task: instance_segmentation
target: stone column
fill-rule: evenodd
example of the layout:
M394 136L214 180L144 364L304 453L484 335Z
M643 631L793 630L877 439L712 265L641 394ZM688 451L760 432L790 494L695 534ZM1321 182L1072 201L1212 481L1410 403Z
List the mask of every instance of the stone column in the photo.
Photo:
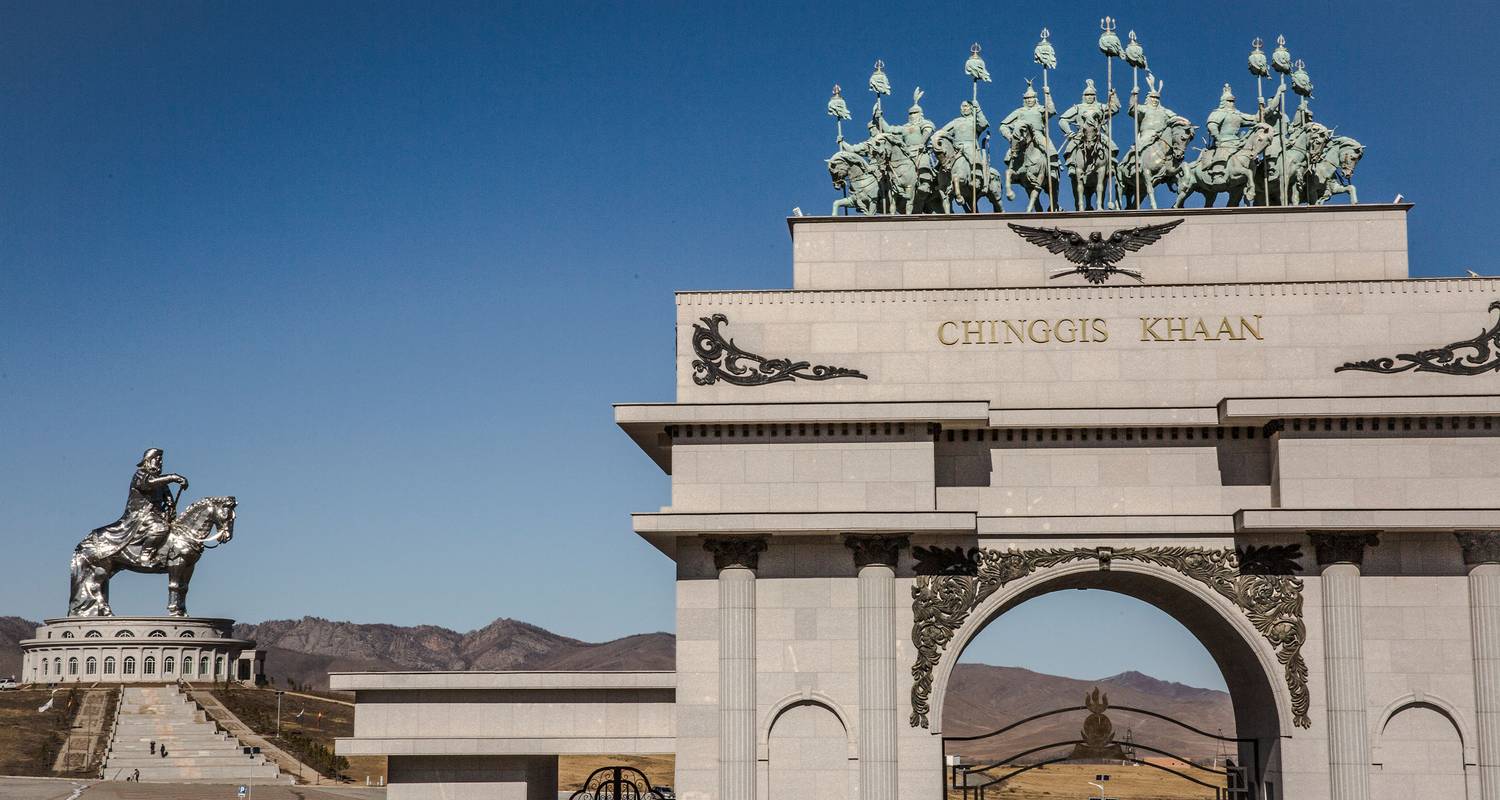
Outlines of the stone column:
M1500 530L1456 531L1468 573L1477 731L1477 756L1481 800L1500 800Z
M1362 645L1360 577L1364 548L1378 544L1378 534L1368 531L1331 533L1310 532L1321 574L1321 587L1329 728L1328 732L1331 800L1368 800L1370 764Z
M900 550L907 546L908 538L904 535L850 535L844 542L852 550L858 573L859 739L860 799L865 800L897 800L898 779L897 764L896 650L894 578Z
M703 545L713 556L718 575L720 620L719 640L720 800L757 800L756 775L757 770L755 576L759 555L767 546L765 538L708 538Z

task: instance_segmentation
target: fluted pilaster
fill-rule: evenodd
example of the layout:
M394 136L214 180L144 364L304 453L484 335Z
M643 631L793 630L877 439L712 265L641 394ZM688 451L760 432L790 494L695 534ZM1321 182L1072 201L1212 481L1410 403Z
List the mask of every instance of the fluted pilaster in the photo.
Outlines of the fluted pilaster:
M1331 800L1369 800L1369 752L1362 640L1360 577L1364 548L1378 544L1377 534L1370 532L1338 532L1311 534L1321 569L1321 588L1329 729L1328 733L1329 749Z
M1476 743L1481 800L1500 800L1500 531L1461 531L1456 534L1462 548L1468 573L1476 712Z
M897 739L894 575L899 553L908 540L903 536L850 536L845 542L853 551L858 573L859 629L859 717L860 800L897 800Z
M718 571L720 626L719 635L720 799L725 800L757 800L756 781L757 758L756 735L755 574L759 553L767 547L763 539L707 539L703 546L713 554Z

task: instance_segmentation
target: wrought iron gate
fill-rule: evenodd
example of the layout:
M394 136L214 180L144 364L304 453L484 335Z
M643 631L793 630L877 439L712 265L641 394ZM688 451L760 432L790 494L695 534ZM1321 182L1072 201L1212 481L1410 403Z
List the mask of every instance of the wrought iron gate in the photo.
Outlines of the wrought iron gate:
M1085 705L1058 709L1034 715L989 732L975 735L943 737L943 756L948 788L959 791L965 800L985 800L987 790L998 791L1006 782L1026 772L1053 764L1068 762L1115 762L1135 764L1160 770L1214 791L1216 800L1252 800L1262 782L1260 774L1261 752L1259 739L1228 737L1207 732L1157 712L1126 706L1112 706L1116 709L1161 720L1220 743L1249 746L1251 753L1249 765L1239 765L1227 758L1223 769L1198 764L1180 755L1137 741L1120 742L1115 739L1112 723L1105 712L1110 709L1107 697L1096 688L1085 699ZM1026 749L983 764L964 764L949 760L949 744L955 742L972 742L993 738L1046 718L1079 711L1087 711L1080 738L1054 742ZM1187 766L1178 769L1137 757L1138 750L1165 756ZM1028 757L1069 746L1073 748L1067 755L1020 764Z
M644 773L635 768L623 766L607 766L596 770L589 775L581 788L570 796L569 800L673 800L672 792L667 787L653 788Z

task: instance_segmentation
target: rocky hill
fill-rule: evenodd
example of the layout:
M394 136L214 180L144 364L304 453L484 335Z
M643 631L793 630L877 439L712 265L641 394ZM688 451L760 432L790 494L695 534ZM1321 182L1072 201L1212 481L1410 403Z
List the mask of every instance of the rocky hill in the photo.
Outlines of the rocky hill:
M1111 706L1131 706L1160 713L1206 731L1232 737L1236 729L1229 695L1225 692L1186 686L1131 672L1091 681L1046 675L1019 668L960 663L952 678L943 711L945 735L964 736L986 733L1035 714L1059 708L1082 706L1086 695L1096 686L1105 693ZM1040 720L993 739L966 743L954 750L970 758L998 758L1047 743L1078 739L1086 712L1080 711ZM1200 758L1219 754L1219 743L1159 720L1123 711L1108 711L1117 739L1123 739L1128 729L1136 742L1190 758Z
M267 672L280 683L289 678L300 685L326 689L329 671L382 670L671 670L675 662L675 639L670 633L642 634L602 643L590 643L558 635L533 625L506 618L499 619L480 629L463 634L438 626L402 626L340 622L306 616L299 620L278 620L235 626L235 636L253 639L267 651Z
M13 616L0 616L0 677L20 676L22 662L19 644L20 640L33 637L40 623Z

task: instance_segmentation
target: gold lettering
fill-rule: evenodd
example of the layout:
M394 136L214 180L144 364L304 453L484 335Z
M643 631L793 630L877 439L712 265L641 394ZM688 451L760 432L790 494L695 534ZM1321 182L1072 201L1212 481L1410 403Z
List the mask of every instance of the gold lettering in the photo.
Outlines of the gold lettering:
M1240 317L1241 336L1242 340L1246 331L1257 340L1263 340L1258 328L1263 315L1253 315L1255 322L1253 326L1245 317Z
M1024 331L1026 321L1021 319L1019 328L1012 320L1004 320L1006 331L1006 336L1005 343L1009 344L1013 342L1012 335L1014 335L1016 341L1024 342L1026 338Z
M940 323L938 330L938 337L941 344L948 346L956 345L960 342L956 334L951 342L944 335L944 330L949 326L953 326L956 330L959 324L953 320Z
M1167 326L1167 339L1177 341L1185 341L1187 318L1183 317L1165 318ZM1174 329L1176 333L1174 337Z
M1204 321L1200 316L1197 320L1192 338L1197 339L1201 337L1205 341L1213 338L1207 329Z
M1161 318L1151 317L1141 317L1142 328L1141 341L1165 341L1165 339L1156 332L1154 326L1161 321Z
M990 328L990 335L987 344L999 344L998 331L999 321L995 320L988 321Z
M1231 340L1239 340L1243 338L1235 335L1234 331L1227 317L1222 317L1220 325L1214 339L1218 340L1222 337L1226 336Z
M1050 326L1046 320L1033 320L1027 327L1026 331L1029 339L1033 342L1038 343L1047 343L1050 339ZM1036 329L1038 325L1042 325L1042 333L1040 337L1037 336Z
M963 344L967 345L976 343L973 339L977 338L979 343L983 343L984 339L983 334L983 325L982 321L975 321L965 320L963 323Z
M1099 343L1108 342L1109 335L1106 324L1106 320L1099 318L1092 319L1092 327Z
M1075 321L1071 319L1061 319L1056 324L1054 331L1055 340L1062 343L1073 343L1077 341L1078 328ZM1064 338L1065 325L1069 333L1067 334L1068 338Z

